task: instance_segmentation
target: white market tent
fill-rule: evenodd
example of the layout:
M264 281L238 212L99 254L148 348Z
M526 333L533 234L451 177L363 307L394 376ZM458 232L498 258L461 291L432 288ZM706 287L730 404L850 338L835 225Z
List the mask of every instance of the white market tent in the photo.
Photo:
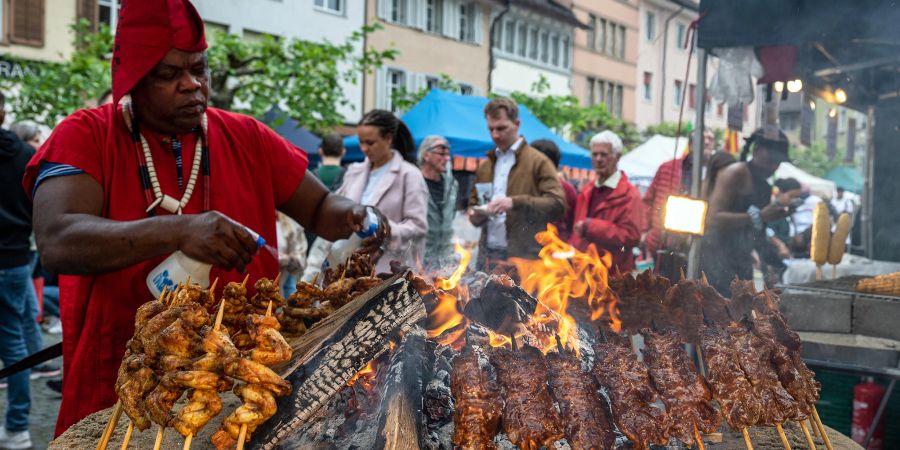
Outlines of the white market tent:
M642 188L648 187L660 165L672 159L676 148L678 149L677 157L683 155L686 150L688 139L683 137L679 138L668 137L659 135L654 135L648 140L621 157L618 166L620 170L624 171L632 183Z
M798 168L792 164L785 162L780 165L771 181L782 178L794 178L804 186L810 188L811 193L823 198L831 198L836 188L836 184L832 181L812 175Z
M620 159L618 167L625 172L632 183L644 190L649 186L660 165L672 159L676 148L678 149L677 155L681 156L686 152L688 139L655 135L648 140L627 153ZM795 178L803 185L809 187L812 193L825 198L831 198L836 187L835 183L829 180L817 177L806 172L789 163L782 163L776 172L771 181L781 178Z

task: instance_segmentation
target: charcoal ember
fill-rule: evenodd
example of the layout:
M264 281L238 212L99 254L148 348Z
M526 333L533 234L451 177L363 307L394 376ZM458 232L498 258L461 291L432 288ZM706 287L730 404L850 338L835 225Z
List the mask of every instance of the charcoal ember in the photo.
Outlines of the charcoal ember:
M426 387L424 395L424 412L426 416L429 427L438 427L452 420L453 404L450 387L442 381L436 379L430 381Z
M483 272L478 271L476 272L468 272L463 275L460 280L460 284L467 287L469 292L470 298L477 298L481 297L482 292L491 277Z

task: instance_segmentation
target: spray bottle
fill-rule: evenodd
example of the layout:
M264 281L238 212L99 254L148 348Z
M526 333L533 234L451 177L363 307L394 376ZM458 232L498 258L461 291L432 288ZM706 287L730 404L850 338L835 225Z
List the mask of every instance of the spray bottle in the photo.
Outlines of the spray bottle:
M177 284L185 281L190 277L191 282L199 284L203 289L210 285L209 275L213 265L198 261L188 256L179 250L173 253L149 273L147 280L147 285L154 297L159 297L165 287L170 292L174 290ZM253 237L260 249L267 243L260 235L244 225L238 224Z
M367 207L367 215L362 225L362 230L353 233L346 239L335 241L332 245L326 260L327 267L336 267L341 264L345 264L353 252L360 247L363 239L375 235L379 225L379 220L377 215L372 207Z

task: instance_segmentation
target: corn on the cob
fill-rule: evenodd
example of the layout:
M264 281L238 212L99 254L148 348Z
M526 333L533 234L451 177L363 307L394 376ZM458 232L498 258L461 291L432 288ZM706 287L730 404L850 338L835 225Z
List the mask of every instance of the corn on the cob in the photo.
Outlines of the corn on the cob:
M846 239L850 232L851 220L850 214L846 213L842 213L838 218L836 226L831 238L827 261L829 264L836 265L840 263L845 252L846 244Z
M817 266L822 266L827 262L829 249L831 241L831 222L827 207L824 203L820 202L815 206L811 238L810 256Z
M874 294L885 295L900 296L900 272L896 272L891 274L881 275L874 277L861 279L857 283L856 290L860 292Z

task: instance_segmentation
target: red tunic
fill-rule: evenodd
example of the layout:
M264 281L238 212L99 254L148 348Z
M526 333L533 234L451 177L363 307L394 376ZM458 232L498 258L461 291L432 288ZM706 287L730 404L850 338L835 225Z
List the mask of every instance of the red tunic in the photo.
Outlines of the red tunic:
M574 223L589 219L585 231L585 237L581 238L573 232L569 242L581 251L585 251L592 242L601 252L605 250L611 253L613 264L611 269L614 273L617 269L624 273L634 269L634 257L631 249L639 244L642 221L642 214L640 194L637 188L630 183L623 172L616 188L611 190L605 187L598 189L592 183L585 185L577 201L574 219ZM598 195L604 198L597 200Z
M66 284L74 288L74 292L61 298L65 384L56 430L57 436L88 414L113 405L118 400L113 388L127 341L134 333L134 314L140 305L152 299L146 284L146 275L168 255L163 255L118 271L96 275L66 277ZM210 172L210 207L257 231L269 243L276 243L275 208L288 200L298 187L307 169L306 155L259 122L249 117L210 108L207 113ZM120 109L105 105L100 107L76 112L60 123L29 165L24 182L27 192L31 192L41 161L72 165L90 175L104 188L103 217L119 221L145 219L147 206L138 170L142 158L125 125ZM162 136L143 130L150 146L162 192L180 199L174 155ZM278 272L277 257L262 249L247 268L252 280L265 276L274 277ZM183 145L183 177L186 184L192 165L197 134L191 133L178 136ZM198 177L194 194L184 210L185 214L202 213L204 192L203 177ZM219 277L219 291L228 281L240 281L244 276L234 271L225 272L214 268L210 278ZM157 207L156 214L169 214Z

